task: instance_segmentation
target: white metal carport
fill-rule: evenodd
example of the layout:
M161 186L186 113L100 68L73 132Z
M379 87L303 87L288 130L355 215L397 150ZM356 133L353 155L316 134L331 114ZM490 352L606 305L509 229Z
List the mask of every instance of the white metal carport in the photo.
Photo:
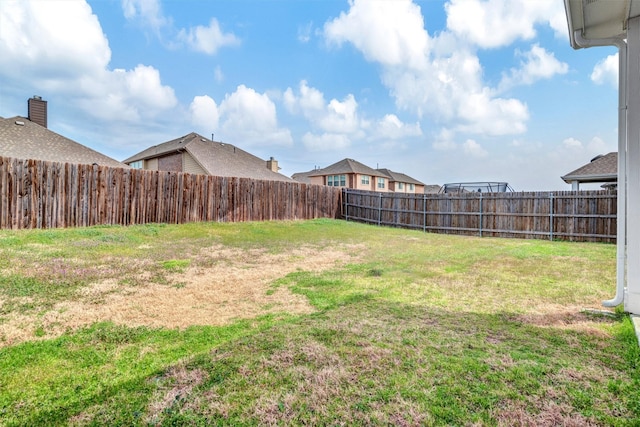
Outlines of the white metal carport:
M618 209L617 232L617 281L616 294L613 299L602 302L606 306L615 306L624 302L624 309L633 314L640 315L640 0L564 0L569 30L571 46L576 49L598 46L617 46L619 53L619 113L618 136Z

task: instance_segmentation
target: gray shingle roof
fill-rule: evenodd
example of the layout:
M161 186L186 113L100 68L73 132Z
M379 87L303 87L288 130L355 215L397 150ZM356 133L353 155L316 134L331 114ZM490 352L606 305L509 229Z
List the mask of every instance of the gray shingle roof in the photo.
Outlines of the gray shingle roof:
M390 181L395 182L409 183L410 184L424 185L425 184L405 174L397 172L394 172L388 169L376 169L380 172L389 177Z
M617 181L617 152L612 152L603 156L599 156L595 158L589 163L561 177L565 182L570 183L571 181L590 182L602 182Z
M128 166L81 144L58 134L23 117L18 116L5 119L0 118L0 156L21 159L31 159L65 163L82 164L95 164L113 167L128 168Z
M306 172L301 172L295 173L292 175L292 179L298 182L303 183L310 184L311 182L311 175L315 173L316 169Z
M208 174L216 176L235 177L293 182L293 180L282 174L274 172L267 168L267 162L231 144L213 141L193 132L186 135L149 148L128 158L123 162L129 164L135 161L154 158L184 150L188 152Z
M386 177L386 175L361 163L351 159L346 158L327 167L313 171L309 176L319 176L355 173L373 176Z

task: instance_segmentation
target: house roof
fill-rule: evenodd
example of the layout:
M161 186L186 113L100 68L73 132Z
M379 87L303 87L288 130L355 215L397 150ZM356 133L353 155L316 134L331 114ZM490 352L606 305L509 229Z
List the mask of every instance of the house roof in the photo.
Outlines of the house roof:
M292 175L292 179L298 182L303 183L310 184L311 182L311 178L310 180L311 175L315 173L318 170L316 169L306 172L301 172L295 173Z
M349 174L351 173L368 175L373 176L388 177L383 173L352 159L346 158L323 169L314 170L309 176L320 176L340 174Z
M586 182L610 182L617 181L617 152L612 152L605 155L598 156L593 159L587 164L561 177L565 182L570 183L573 181Z
M441 188L441 186L436 184L431 184L433 185L425 185L424 192L424 193L429 194L436 194L440 192Z
M381 172L388 177L389 177L390 181L395 182L399 182L420 185L425 185L425 184L405 174L397 172L394 172L388 169L376 169Z
M148 148L124 160L128 164L137 161L159 157L184 150L189 153L192 157L208 174L216 176L235 177L282 181L294 181L284 175L267 169L267 162L231 144L213 141L193 132L187 135Z
M122 163L50 130L21 116L17 116L10 118L0 118L0 155L20 159L31 159L65 163L84 164L95 164L112 167L127 168L129 167Z

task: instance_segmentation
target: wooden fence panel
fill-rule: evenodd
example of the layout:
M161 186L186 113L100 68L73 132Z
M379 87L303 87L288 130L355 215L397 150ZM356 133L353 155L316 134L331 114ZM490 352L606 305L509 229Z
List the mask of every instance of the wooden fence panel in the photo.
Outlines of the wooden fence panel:
M0 157L0 229L52 228L57 227L79 227L97 225L128 225L150 223L181 223L199 221L216 221L220 222L243 221L310 219L322 217L337 218L341 212L342 194L339 188L289 182L252 180L247 178L231 178L171 172L112 168L94 165L63 164L33 160L20 160Z
M471 193L437 194L419 195L369 192L358 190L344 189L344 205L345 219L375 224L409 228L441 233L502 237L536 238L587 241L615 242L617 229L616 222L617 196L615 192L595 191L571 192Z

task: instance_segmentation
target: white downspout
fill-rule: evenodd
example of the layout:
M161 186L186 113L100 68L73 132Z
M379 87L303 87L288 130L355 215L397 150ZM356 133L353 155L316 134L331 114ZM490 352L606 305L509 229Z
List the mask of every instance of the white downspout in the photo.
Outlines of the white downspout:
M618 46L619 61L618 126L618 171L617 194L617 278L616 293L613 299L602 301L604 307L614 307L624 302L626 263L626 199L627 187L626 183L627 169L626 159L627 145L627 101L626 96L627 68L627 44L623 37L599 39L592 40L583 38L581 31L577 30L574 34L574 40L580 47L585 48L597 46Z

